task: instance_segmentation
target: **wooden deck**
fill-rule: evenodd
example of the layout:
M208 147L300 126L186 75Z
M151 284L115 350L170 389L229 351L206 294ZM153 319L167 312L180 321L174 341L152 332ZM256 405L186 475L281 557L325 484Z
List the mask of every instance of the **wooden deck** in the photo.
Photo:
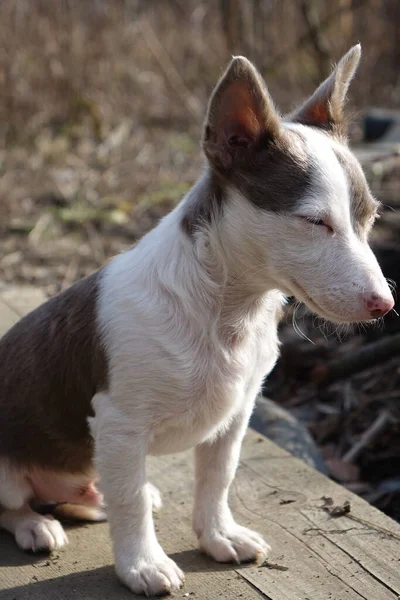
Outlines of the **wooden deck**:
M150 460L150 478L163 492L164 508L155 519L160 540L167 552L186 572L186 586L173 597L197 600L252 599L287 600L398 600L400 596L400 526L365 502L289 455L264 437L249 431L243 448L241 463L231 496L231 504L239 523L253 527L263 533L273 548L268 563L260 566L251 565L235 566L220 565L197 552L195 537L191 530L191 490L192 470L190 453ZM94 524L68 528L70 543L67 549L51 556L25 554L17 549L11 535L0 531L0 600L102 600L131 599L136 597L119 584L114 574L107 524ZM0 287L0 334L43 299L39 291L28 288ZM323 507L327 498L331 498L334 505L342 506L346 501L350 501L350 513L333 519Z

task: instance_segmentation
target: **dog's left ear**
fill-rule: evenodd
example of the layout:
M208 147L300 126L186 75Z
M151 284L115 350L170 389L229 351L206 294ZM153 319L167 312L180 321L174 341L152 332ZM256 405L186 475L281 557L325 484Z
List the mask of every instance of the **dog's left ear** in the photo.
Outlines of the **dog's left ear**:
M287 119L291 121L317 127L343 135L346 135L347 131L346 123L343 110L348 89L351 81L357 69L361 55L361 45L357 44L345 55L342 58L330 76L325 80L308 100Z
M226 172L230 169L239 166L242 160L253 156L260 146L260 140L272 139L278 135L280 130L280 120L263 80L258 72L251 62L243 57L234 57L218 83L211 97L208 107L203 136L203 148L206 155L211 164L218 169Z

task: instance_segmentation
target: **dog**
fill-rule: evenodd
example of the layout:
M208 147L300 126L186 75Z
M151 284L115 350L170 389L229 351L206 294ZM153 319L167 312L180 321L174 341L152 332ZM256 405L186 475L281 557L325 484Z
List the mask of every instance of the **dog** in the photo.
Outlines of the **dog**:
M118 577L136 594L157 595L178 589L185 579L181 570L164 552L155 534L151 509L160 506L159 492L146 479L146 457L195 448L195 492L193 524L201 550L220 562L261 560L270 548L259 534L236 523L228 505L228 494L238 462L241 444L261 384L276 362L279 350L277 329L287 297L294 296L316 314L338 324L378 319L393 308L393 297L367 240L379 206L370 192L360 165L347 146L344 107L348 87L360 61L360 45L353 47L311 97L287 118L281 118L258 71L245 57L234 57L210 97L202 141L206 165L198 181L173 211L132 248L21 319L0 341L0 525L14 535L18 545L25 550L60 548L68 541L59 520L32 511L31 501L64 503L64 512L92 520L108 518Z

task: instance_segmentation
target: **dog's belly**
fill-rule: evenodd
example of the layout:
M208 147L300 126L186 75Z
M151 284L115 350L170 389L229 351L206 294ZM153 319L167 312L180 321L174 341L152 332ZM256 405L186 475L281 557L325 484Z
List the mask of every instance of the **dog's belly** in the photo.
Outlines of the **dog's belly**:
M65 473L61 474L37 470L28 474L26 478L32 489L34 498L48 502L66 502L96 507L101 507L102 497L96 488L96 478L94 473L77 475Z

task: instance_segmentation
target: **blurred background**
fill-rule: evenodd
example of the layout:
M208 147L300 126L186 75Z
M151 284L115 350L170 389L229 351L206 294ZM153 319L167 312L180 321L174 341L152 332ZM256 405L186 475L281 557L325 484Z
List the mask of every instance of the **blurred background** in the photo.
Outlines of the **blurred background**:
M351 139L376 196L383 202L383 215L373 234L373 244L386 276L398 281L400 216L398 210L400 182L400 2L394 0L135 0L1 0L0 9L0 283L38 286L51 296L104 263L108 258L133 244L175 205L196 179L203 163L199 142L207 98L232 54L244 54L256 63L282 113L290 110L313 90L350 46L360 41L364 47L361 67L351 88L351 109L356 118L351 127ZM290 411L311 432L320 457L319 468L395 517L400 519L400 393L399 326L396 313L386 320L386 327L342 333L326 330L291 304L280 334L284 342L282 357L265 388L265 394Z

